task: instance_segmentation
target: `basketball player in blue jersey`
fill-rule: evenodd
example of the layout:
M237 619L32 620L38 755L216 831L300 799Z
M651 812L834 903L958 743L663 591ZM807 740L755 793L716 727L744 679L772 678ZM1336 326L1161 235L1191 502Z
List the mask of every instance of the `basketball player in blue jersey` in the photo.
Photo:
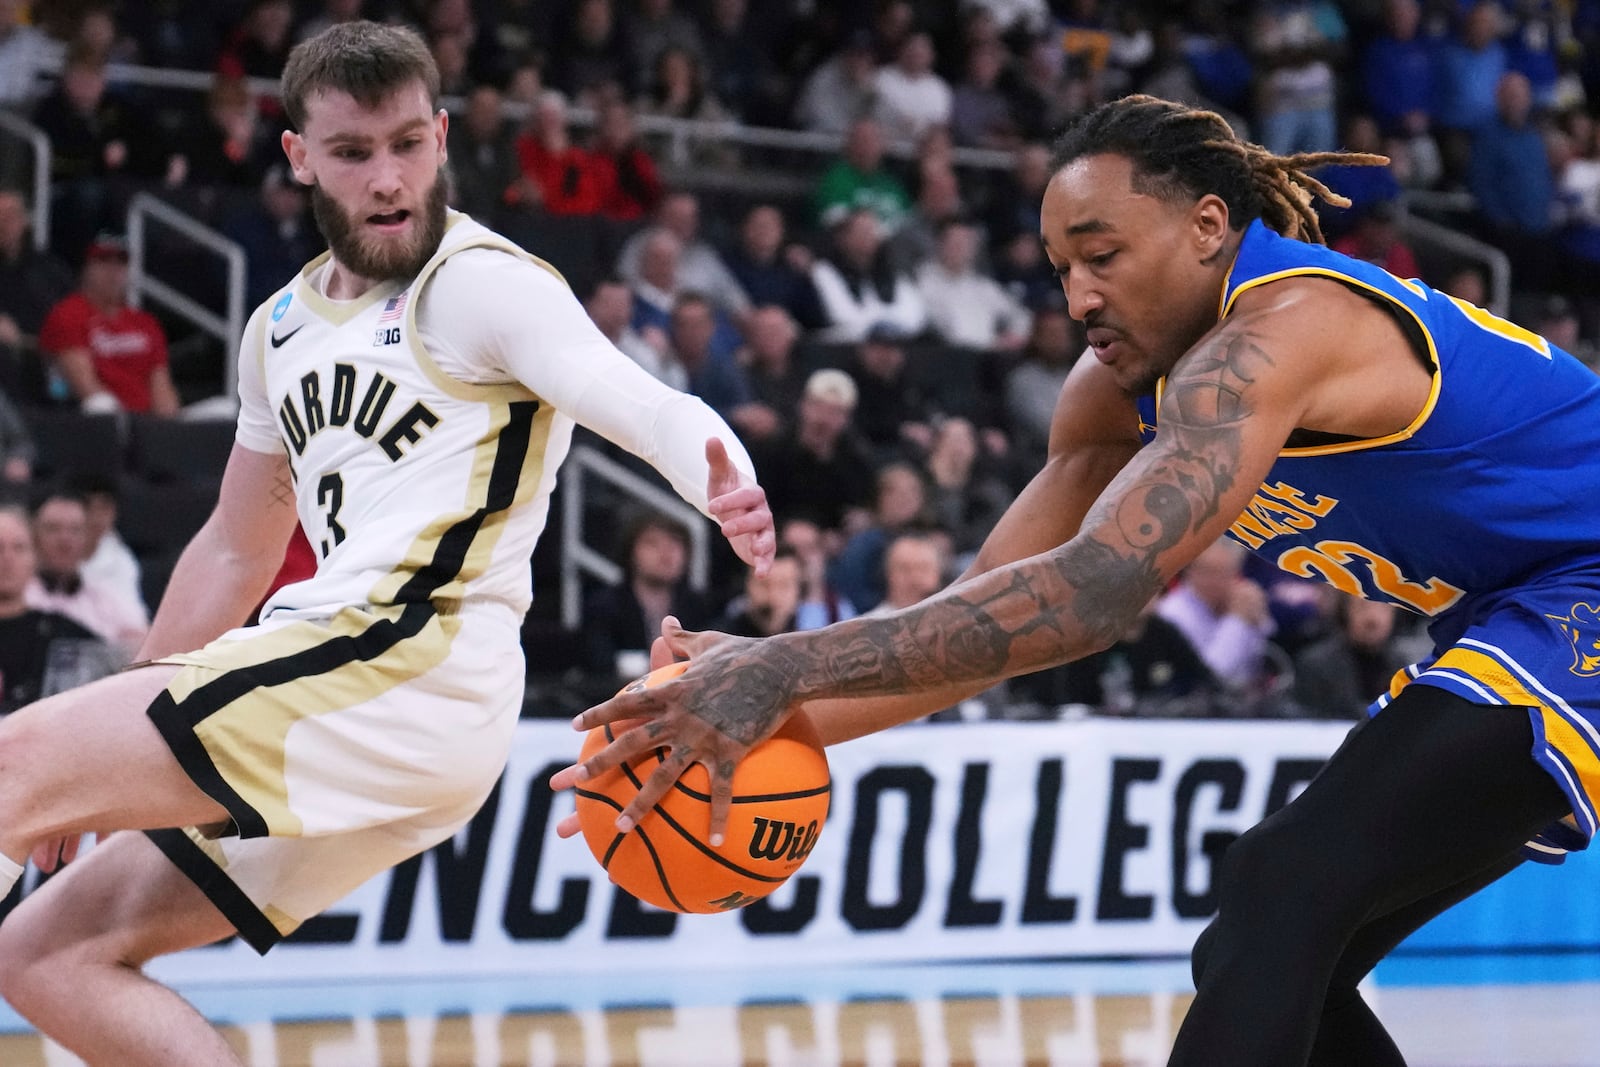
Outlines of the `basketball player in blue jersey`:
M1511 869L1526 854L1553 860L1594 836L1600 761L1600 379L1537 335L1438 292L1324 248L1310 194L1329 195L1306 171L1332 156L1277 157L1239 140L1217 115L1144 96L1096 108L1060 139L1042 207L1042 241L1092 348L1062 388L1046 465L999 523L967 576L940 594L906 611L758 641L665 628L664 650L692 660L679 680L612 700L578 717L578 729L637 716L652 720L551 782L564 788L653 744L676 751L618 820L631 826L689 761L705 762L724 797L733 764L797 705L806 707L831 743L946 707L1002 678L1078 658L1110 644L1191 559L1226 534L1292 572L1430 617L1434 657L1405 671L1300 797L1238 839L1219 865L1219 913L1194 948L1195 997L1170 1060L1181 1067L1390 1067L1404 1060L1356 989L1361 977L1416 926Z
M606 341L553 269L444 204L446 117L437 104L439 77L425 43L412 31L360 21L335 27L295 48L284 71L285 151L296 178L313 189L317 218L331 248L254 313L240 347L240 424L215 513L179 561L136 669L29 706L0 721L0 897L13 887L31 853L47 871L73 851L80 831L145 830L111 835L26 900L0 926L0 994L42 1031L93 1065L213 1066L239 1062L226 1041L182 999L140 973L147 959L237 934L261 952L378 872L449 837L475 813L501 774L522 705L524 668L518 630L530 597L529 559L576 422L647 458L685 498L717 520L739 554L763 573L776 550L772 519L743 447L703 402L660 385ZM274 593L256 626L242 625L269 585L297 522L321 557L315 576Z

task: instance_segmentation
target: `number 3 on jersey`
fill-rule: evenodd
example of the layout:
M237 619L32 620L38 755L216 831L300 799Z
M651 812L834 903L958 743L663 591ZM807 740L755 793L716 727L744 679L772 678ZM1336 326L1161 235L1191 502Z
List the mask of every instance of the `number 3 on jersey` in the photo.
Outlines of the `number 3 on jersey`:
M317 504L326 509L326 519L327 535L320 541L321 557L326 558L334 547L343 542L346 537L346 531L338 520L338 514L343 502L343 486L342 477L339 472L332 472L323 476L317 486Z

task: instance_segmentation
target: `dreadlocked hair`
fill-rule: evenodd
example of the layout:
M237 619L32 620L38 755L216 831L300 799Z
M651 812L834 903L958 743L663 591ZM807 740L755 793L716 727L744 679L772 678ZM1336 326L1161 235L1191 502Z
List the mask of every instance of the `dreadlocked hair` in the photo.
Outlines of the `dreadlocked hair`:
M1282 236L1317 244L1326 243L1312 202L1315 196L1338 208L1352 204L1306 171L1329 164L1384 165L1390 161L1383 155L1347 152L1315 152L1278 156L1255 144L1241 140L1219 114L1139 93L1108 102L1085 114L1058 139L1052 152L1051 173L1082 157L1104 153L1123 155L1133 163L1132 187L1136 192L1169 201L1192 202L1209 193L1219 196L1227 205L1232 229L1241 230L1257 217Z

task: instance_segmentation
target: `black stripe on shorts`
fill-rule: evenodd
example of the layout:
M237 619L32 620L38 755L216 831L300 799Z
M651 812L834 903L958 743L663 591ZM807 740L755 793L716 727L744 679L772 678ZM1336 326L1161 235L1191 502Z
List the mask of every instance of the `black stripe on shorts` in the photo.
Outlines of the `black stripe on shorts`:
M333 671L349 664L373 660L403 641L420 633L435 613L431 603L407 604L397 619L380 619L359 634L335 637L310 648L260 664L228 671L199 688L179 704L165 691L158 695L147 712L187 775L204 792L227 810L242 838L268 836L266 821L226 782L194 731L206 718L259 688L265 688Z
M251 947L263 955L284 937L249 898L185 831L174 829L144 831L146 835L206 896Z

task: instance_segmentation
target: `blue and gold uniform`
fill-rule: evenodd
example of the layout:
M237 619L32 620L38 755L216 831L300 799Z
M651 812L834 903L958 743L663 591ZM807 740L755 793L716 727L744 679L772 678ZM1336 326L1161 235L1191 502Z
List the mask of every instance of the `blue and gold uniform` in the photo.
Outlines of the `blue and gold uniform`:
M1290 573L1327 582L1345 592L1428 615L1435 656L1402 672L1372 710L1378 712L1409 683L1438 686L1475 703L1528 707L1535 735L1533 754L1573 802L1573 818L1549 828L1527 847L1534 858L1557 862L1566 851L1582 849L1596 833L1600 786L1600 463L1600 378L1540 336L1421 284L1319 246L1281 237L1257 221L1248 227L1222 292L1220 312L1225 318L1243 291L1287 277L1330 277L1389 309L1434 375L1428 401L1407 428L1389 436L1286 447L1229 535ZM1153 401L1140 402L1144 433L1155 420Z

